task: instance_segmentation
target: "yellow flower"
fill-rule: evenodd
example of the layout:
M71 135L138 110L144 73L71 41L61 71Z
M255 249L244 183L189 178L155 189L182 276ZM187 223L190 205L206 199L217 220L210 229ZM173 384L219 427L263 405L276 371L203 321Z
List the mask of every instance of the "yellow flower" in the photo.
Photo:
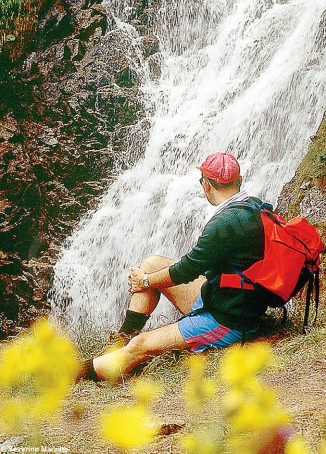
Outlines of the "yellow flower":
M200 410L205 400L212 398L215 394L217 389L217 385L214 379L202 378L194 379L196 378L191 378L185 383L184 388L184 393L188 407L194 411Z
M276 393L271 389L265 386L259 381L257 374L267 365L271 363L272 357L270 348L263 343L250 345L245 348L236 346L225 353L220 366L221 374L229 389L222 401L223 407L230 426L230 431L228 439L228 443L231 448L231 452L251 452L256 446L258 452L258 443L265 439L268 434L273 433L279 429L288 425L290 421L290 415L278 405Z
M259 402L254 401L244 403L230 419L231 426L234 431L241 432L246 432L250 431L263 430L276 427L282 427L288 424L290 420L290 418L288 414L277 407L271 411Z
M189 357L188 356L187 363L188 367L190 376L193 377L202 376L206 367L207 363L206 358L202 356L198 355L193 355Z
M190 409L195 412L199 410L205 400L213 397L217 389L217 385L215 380L204 377L204 373L207 363L207 361L205 357L197 355L188 357L187 363L189 370L189 376L184 386L184 390L183 390L187 404Z
M306 446L303 439L300 435L291 438L288 442L285 447L285 454L309 454L309 451Z
M44 343L51 342L53 339L54 329L47 319L39 319L39 320L35 322L32 326L31 331L32 331L32 335L36 343Z
M202 394L204 397L208 399L213 397L215 394L217 390L217 384L215 380L213 379L204 378L206 379L202 380L201 388Z
M272 356L270 347L265 343L257 343L246 347L236 345L228 349L223 356L221 360L220 369L222 377L226 384L231 385L243 386L246 381L254 376L270 363Z
M153 381L149 379L138 379L133 382L131 386L131 392L135 397L139 403L146 405L150 403L156 398L157 398L161 391L161 386Z
M139 448L145 446L150 443L158 432L159 426L151 413L142 405L137 405L131 406L118 407L112 410L108 413L102 415L101 422L101 431L103 436L106 440L123 449Z
M196 433L191 433L183 436L181 440L181 444L186 451L186 452L196 454L215 454L220 452L217 447L216 442L217 441L210 437L206 434Z
M186 434L183 438L182 436L181 443L182 445L187 451L192 452L197 452L198 446L200 446L200 443L201 441L196 433L189 433L191 434Z
M0 374L1 403L4 410L4 419L8 430L20 430L20 422L27 417L37 422L43 418L50 415L59 408L61 401L66 395L76 376L79 366L75 349L73 345L64 333L60 332L45 319L40 319L32 327L30 333L18 337L13 341L7 344L1 349L0 356L1 365Z
M272 390L266 387L264 388L257 380L251 379L246 382L246 386L241 388L239 387L231 387L228 393L223 397L222 401L224 408L228 414L233 412L243 405L253 400L255 400L260 406L264 407L265 411L273 411L277 404L277 400L276 393Z
M326 454L326 441L325 439L322 443L321 448L320 446L319 454Z
M6 431L8 427L14 426L16 428L22 429L24 421L24 414L27 415L28 410L28 406L23 404L19 401L13 398L9 400L8 399L1 402L1 410L0 429Z
M231 415L232 414L236 411L243 405L244 405L246 401L246 397L245 393L241 390L240 390L236 388L230 390L227 394L223 396L222 400L222 404L225 411L227 415Z
M257 401L259 401L260 405L267 410L267 409L272 412L276 412L275 411L277 407L277 396L275 391L267 387L263 388L262 386L256 388L254 394L256 397Z
M32 416L36 421L39 417L40 421L45 415L50 415L56 411L60 407L61 403L59 396L64 397L64 393L60 390L60 394L57 389L53 389L53 391L48 390L47 392L42 395L40 395L37 401L37 405L32 406Z

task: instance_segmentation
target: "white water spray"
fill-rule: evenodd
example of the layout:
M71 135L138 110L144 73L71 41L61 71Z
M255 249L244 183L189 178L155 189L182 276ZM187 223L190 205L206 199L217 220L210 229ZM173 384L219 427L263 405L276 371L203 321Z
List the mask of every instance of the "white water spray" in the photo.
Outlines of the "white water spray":
M185 0L163 0L157 19L156 32L160 40L162 57L162 77L157 85L144 76L142 90L155 107L150 138L144 158L120 176L110 188L97 210L89 213L69 239L56 265L52 302L54 315L61 315L77 334L80 326L89 323L101 333L118 327L128 304L127 276L130 265L139 264L143 256L158 254L177 259L193 246L211 211L201 193L196 167L208 153L225 150L235 153L240 161L247 191L275 203L284 183L290 180L309 143L309 137L315 133L325 111L325 63L322 34L326 0L204 0L200 2ZM161 300L153 320L154 325L174 316L167 300ZM108 8L118 5L120 18L132 2L108 2Z

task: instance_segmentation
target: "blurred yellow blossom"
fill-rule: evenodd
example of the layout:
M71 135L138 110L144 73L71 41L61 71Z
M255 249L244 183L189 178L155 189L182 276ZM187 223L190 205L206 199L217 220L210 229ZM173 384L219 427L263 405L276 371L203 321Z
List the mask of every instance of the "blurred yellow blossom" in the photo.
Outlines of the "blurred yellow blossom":
M232 447L232 451L255 453L259 451L259 445L263 446L270 441L281 428L288 427L291 419L289 413L280 406L275 391L262 384L256 375L272 362L272 352L267 343L256 343L245 347L235 346L229 349L223 356L220 367L221 376L227 386L227 391L222 400L223 409L229 424L230 428L227 444Z
M304 441L302 436L298 435L295 436L290 438L285 447L285 454L309 454L309 451Z
M203 433L197 432L191 433L183 436L181 440L181 444L187 453L194 454L215 454L222 451L219 450L215 439L210 437L206 432Z
M143 447L150 443L158 432L160 427L158 423L150 411L142 405L136 405L134 406L128 406L118 407L112 410L108 413L102 415L101 420L101 431L103 436L106 440L123 449L130 449Z
M254 376L265 367L271 364L272 356L271 350L268 344L264 343L256 343L246 347L238 345L231 347L225 352L221 360L220 369L222 377L226 384L231 385L237 385L242 386L250 378Z
M199 376L200 378L203 374L207 365L207 361L205 357L197 354L196 355L192 355L187 358L187 364L189 371L189 375L192 377Z
M66 395L70 386L74 382L79 366L74 346L65 334L59 331L45 319L39 319L32 327L29 333L24 334L3 346L0 352L0 381L2 414L1 429L6 430L20 430L26 418L37 423L54 412L60 407L61 401Z
M191 379L186 382L184 386L184 393L188 407L193 411L199 411L204 403L205 400L213 397L216 393L217 387L215 380L207 378L202 378L198 380Z
M238 408L238 409L234 415L230 417L230 422L233 431L244 432L262 430L268 429L274 427L282 427L290 422L290 418L287 412L283 411L277 406L272 408L262 405L261 402L253 400L252 402L248 402Z
M206 368L207 364L206 358L199 355L188 357L189 376L184 386L184 393L187 405L194 413L200 410L205 400L212 398L215 394L217 390L217 385L216 380L204 377L204 372Z
M133 382L131 386L131 392L136 398L138 403L146 405L150 404L152 401L158 397L161 391L161 386L152 380L148 379L138 379Z
M322 443L321 448L320 446L319 454L326 454L326 440L323 440Z
M246 402L246 396L244 392L243 394L243 391L236 388L233 388L228 391L222 398L222 403L224 410L224 411L228 416L234 414L237 410L239 408Z

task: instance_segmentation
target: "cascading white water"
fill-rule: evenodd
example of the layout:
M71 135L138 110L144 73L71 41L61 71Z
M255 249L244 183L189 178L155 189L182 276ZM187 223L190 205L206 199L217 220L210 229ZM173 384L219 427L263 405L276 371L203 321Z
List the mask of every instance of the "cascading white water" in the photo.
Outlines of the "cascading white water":
M240 160L246 188L250 193L275 202L282 187L293 175L297 165L306 151L310 136L315 133L324 113L325 64L323 41L325 0L163 0L157 15L156 32L161 44L162 75L158 84L144 76L142 90L155 106L151 133L144 157L119 177L106 194L97 210L89 213L69 239L56 265L52 301L53 314L62 316L75 333L87 322L102 333L118 326L128 303L127 273L131 265L139 264L143 256L155 254L178 258L192 247L211 212L201 192L196 167L208 153L220 150L232 151ZM155 325L174 316L167 300L161 300L152 321ZM115 7L121 18L132 2L114 2L108 3L108 8Z

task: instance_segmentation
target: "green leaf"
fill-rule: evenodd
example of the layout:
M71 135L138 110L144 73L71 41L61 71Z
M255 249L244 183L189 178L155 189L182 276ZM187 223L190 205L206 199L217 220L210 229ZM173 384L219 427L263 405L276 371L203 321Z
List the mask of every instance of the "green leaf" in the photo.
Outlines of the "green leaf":
M11 42L16 40L16 37L14 35L10 34L9 34L7 35L6 36L6 40L7 42Z

